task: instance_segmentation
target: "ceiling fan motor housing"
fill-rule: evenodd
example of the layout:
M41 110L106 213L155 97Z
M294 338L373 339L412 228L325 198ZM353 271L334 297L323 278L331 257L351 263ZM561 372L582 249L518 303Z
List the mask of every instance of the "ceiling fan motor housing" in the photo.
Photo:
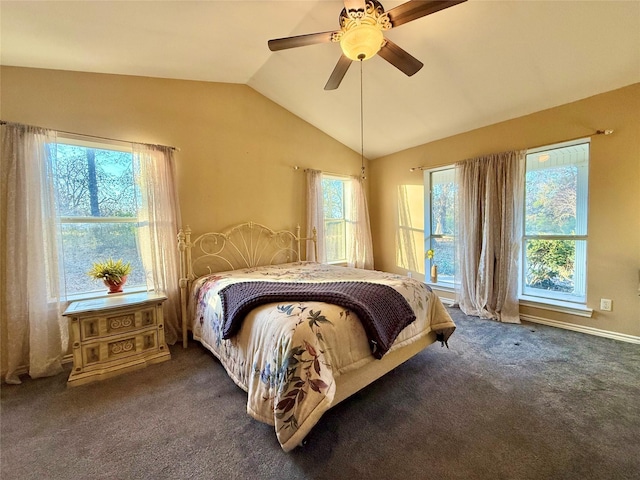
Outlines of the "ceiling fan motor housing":
M332 39L334 41L339 41L343 52L345 56L352 60L365 60L375 56L385 42L383 30L389 30L392 26L387 15L382 6L377 0L368 0L364 10L360 9L343 9L340 16L341 32Z

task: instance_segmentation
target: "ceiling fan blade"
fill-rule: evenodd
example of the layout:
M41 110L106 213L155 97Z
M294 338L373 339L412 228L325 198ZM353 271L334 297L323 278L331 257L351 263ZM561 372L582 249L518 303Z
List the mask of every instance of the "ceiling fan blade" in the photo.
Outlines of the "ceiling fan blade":
M400 70L408 76L411 76L417 72L423 67L423 63L418 60L400 47L394 43L387 39L386 42L377 54Z
M338 61L333 71L324 88L324 90L333 90L337 89L345 75L348 69L352 62L352 60L347 57L343 54Z
M308 34L297 36L268 40L268 46L271 51L276 51L293 48L305 46L322 43L327 43L331 42L332 35L336 32L322 32L320 33Z
M467 0L411 0L388 11L387 13L393 28L425 16L456 5L464 2Z

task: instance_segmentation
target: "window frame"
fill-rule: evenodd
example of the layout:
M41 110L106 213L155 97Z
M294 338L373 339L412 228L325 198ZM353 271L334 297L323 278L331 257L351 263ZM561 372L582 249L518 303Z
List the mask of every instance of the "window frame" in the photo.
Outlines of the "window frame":
M131 154L133 163L133 149L131 144L112 140L95 141L69 134L58 134L56 141L56 145L66 145L90 149L116 151ZM108 217L82 216L57 216L57 221L60 226L61 233L64 225L82 224L87 225L110 224L139 224L139 206L136 210L136 215L132 217ZM96 288L92 290L65 294L65 300L70 301L85 299L105 297L108 295L107 291L101 288L96 283ZM127 284L127 293L135 293L147 291L148 289L146 285L135 285ZM65 285L66 272L64 255L62 255L62 259L60 271L61 282ZM64 250L64 241L60 233L59 240L59 249ZM136 238L136 244L140 239Z
M522 221L522 235L520 243L520 251L518 293L519 299L525 303L530 302L569 308L586 308L587 300L587 286L588 282L587 269L588 229L589 171L591 152L591 139L587 137L528 149L525 156ZM533 154L543 154L550 151L582 144L587 144L587 154L586 165L583 169L577 166L578 170L576 190L576 222L583 221L584 234L540 235L527 234L526 227L527 206L526 201L526 178L527 172L526 157ZM538 289L526 286L526 243L531 240L571 240L576 242L575 251L574 284L577 294Z

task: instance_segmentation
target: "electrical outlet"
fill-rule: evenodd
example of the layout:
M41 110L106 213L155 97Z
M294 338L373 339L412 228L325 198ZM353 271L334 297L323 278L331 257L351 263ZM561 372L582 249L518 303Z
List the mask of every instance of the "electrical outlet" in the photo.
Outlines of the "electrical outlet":
M606 299L602 298L600 302L600 309L603 311L612 311L612 300L610 299Z

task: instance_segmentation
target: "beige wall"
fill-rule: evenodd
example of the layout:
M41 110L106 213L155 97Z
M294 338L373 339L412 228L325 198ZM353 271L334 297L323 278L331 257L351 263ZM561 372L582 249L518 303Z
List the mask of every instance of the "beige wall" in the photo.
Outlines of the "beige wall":
M359 155L244 85L223 84L9 67L0 67L0 119L55 129L132 141L170 145L181 148L176 154L183 225L189 224L195 233L221 229L238 222L252 220L280 229L304 224L304 173L292 170L294 165L347 174L359 174ZM396 237L398 221L398 188L410 184L411 199L422 184L421 172L409 172L410 167L443 165L482 154L548 144L583 135L598 129L615 129L614 135L593 137L591 153L588 267L588 306L598 311L600 298L613 298L614 310L610 313L597 311L591 320L531 309L522 312L640 337L640 297L637 290L640 256L640 85L636 85L431 143L370 162L368 175L376 268L402 273L406 270L396 265Z
M594 136L591 143L588 232L588 307L595 310L592 319L522 307L522 313L583 326L640 337L640 298L639 294L640 248L640 83L631 86L558 107L430 143L372 161L370 165L370 205L376 268L401 273L407 272L396 260L398 221L398 188L403 185L422 185L422 171L410 172L410 167L423 166L430 167L450 164L478 155L550 144L589 134L599 129L614 129L614 134ZM613 299L613 312L603 312L599 310L600 297Z
M213 83L9 67L0 69L0 115L3 120L40 126L53 129L138 142L175 146L181 150L176 153L182 223L191 227L195 233L223 229L235 223L252 220L274 228L292 228L305 223L305 167L338 173L358 175L361 156L245 85ZM293 165L301 166L300 170L294 172Z
M245 85L225 84L9 67L0 67L0 116L2 120L39 126L52 129L129 141L174 146L180 149L176 154L179 194L183 225L190 225L195 235L208 231L219 231L234 224L251 220L276 229L294 229L298 224L305 228L306 203L305 198L306 186L305 167L342 174L357 175L360 171L361 156ZM6 365L6 349L2 348L2 365ZM2 329L2 346L6 341L6 329Z

